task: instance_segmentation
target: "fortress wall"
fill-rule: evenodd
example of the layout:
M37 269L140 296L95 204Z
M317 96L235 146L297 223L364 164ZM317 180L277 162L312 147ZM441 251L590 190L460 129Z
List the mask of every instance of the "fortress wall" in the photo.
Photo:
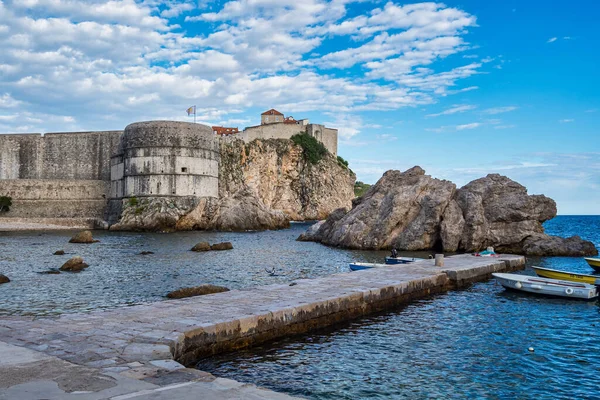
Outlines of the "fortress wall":
M0 179L55 179L78 180L101 180L110 181L110 156L116 150L122 131L102 131L98 132L48 133L43 136L39 134L28 134L22 135L16 134L0 135Z
M268 124L247 128L239 134L235 135L236 136L248 143L256 139L289 139L296 134L306 132L306 127L304 126L293 124L275 123L277 124Z
M42 178L47 179L90 180L99 180L110 181L110 157L116 151L122 131L101 131L99 132L55 133L44 134L44 146L43 171Z
M170 121L153 121L131 124L125 130L118 153L111 158L111 169L112 179L110 193L111 199L120 199L124 197L188 196L209 197L218 197L220 151L219 144L210 127L204 125Z
M13 218L71 218L102 219L107 202L108 182L97 180L53 180L20 179L16 180L0 180L0 195L12 197L12 203L11 210L7 213L2 214L2 217Z
M293 124L275 123L277 124L268 124L247 128L242 132L233 136L243 140L248 143L256 139L290 139L293 135L306 132L324 144L328 151L337 157L337 147L338 131L335 129L327 128L322 125L314 124L309 124L305 126Z
M7 135L0 135L0 179L40 179L42 170L43 138L40 134L9 134Z
M307 133L323 143L326 148L335 156L337 156L338 133L338 129L327 128L323 125L317 124L308 124L307 127Z

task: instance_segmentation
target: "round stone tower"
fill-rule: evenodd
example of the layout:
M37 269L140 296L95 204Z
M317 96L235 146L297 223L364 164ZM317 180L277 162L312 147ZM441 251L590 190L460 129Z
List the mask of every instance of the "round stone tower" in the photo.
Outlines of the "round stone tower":
M218 141L214 137L212 129L206 125L171 121L149 121L130 124L126 127L117 151L111 158L111 200L136 197L218 197L219 164L220 158Z

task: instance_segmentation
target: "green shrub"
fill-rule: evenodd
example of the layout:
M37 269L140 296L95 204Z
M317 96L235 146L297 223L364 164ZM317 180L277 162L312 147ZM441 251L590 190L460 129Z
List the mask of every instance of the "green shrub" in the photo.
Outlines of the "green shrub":
M128 201L129 206L134 207L138 205L139 203L137 198L135 197L130 197Z
M0 212L7 212L10 210L10 206L12 206L12 198L7 196L0 196Z
M348 169L349 163L348 165L348 161L347 161L340 156L337 156L337 161L339 165L343 167Z
M364 182L358 181L356 181L354 187L354 192L356 197L361 197L371 186L371 185L363 183Z
M323 144L313 137L306 133L300 133L295 135L290 138L295 144L301 146L303 150L303 156L306 160L312 164L316 164L327 154L327 150Z

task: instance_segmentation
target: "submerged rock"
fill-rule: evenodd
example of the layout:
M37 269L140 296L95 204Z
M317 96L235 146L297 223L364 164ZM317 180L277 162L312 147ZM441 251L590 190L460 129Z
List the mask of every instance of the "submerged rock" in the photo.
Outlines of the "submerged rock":
M493 174L471 182L457 191L454 183L434 179L426 175L419 166L404 172L390 170L360 198L354 200L351 211L337 210L323 223L309 230L297 240L310 240L341 247L363 249L388 249L394 247L400 250L416 250L439 249L449 252L459 251L476 252L491 246L500 251L527 255L572 256L594 255L598 252L593 244L576 236L567 239L545 235L542 223L556 216L556 203L543 195L528 195L525 187L504 176Z
M204 284L196 287L192 287L179 289L169 293L167 295L168 298L177 299L189 297L198 296L229 291L229 289L225 287L208 284Z
M77 233L69 241L69 243L79 243L88 244L92 243L97 242L97 241L93 239L92 232L88 230Z
M53 255L64 255L65 253L65 251L63 250L59 250L55 252L54 251Z
M210 251L211 249L211 247L209 243L207 242L200 242L194 246L191 250L192 251L197 252Z
M223 242L221 243L217 243L210 246L210 249L213 250L228 250L233 249L233 246L231 242Z
M2 284L10 282L10 279L6 276L2 274L0 274L0 284Z
M60 274L60 270L52 268L53 269L51 269L44 271L38 272L38 274Z
M140 255L150 255L155 253L151 251L150 251L143 251L138 254Z
M88 267L90 266L84 262L82 258L78 256L77 256L70 259L66 262L60 267L60 271L77 272L79 272Z

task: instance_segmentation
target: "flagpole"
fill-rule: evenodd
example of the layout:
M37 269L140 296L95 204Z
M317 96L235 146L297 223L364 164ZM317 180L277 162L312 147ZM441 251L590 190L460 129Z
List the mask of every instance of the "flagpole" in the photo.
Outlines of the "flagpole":
M194 123L196 123L196 106L194 106Z

